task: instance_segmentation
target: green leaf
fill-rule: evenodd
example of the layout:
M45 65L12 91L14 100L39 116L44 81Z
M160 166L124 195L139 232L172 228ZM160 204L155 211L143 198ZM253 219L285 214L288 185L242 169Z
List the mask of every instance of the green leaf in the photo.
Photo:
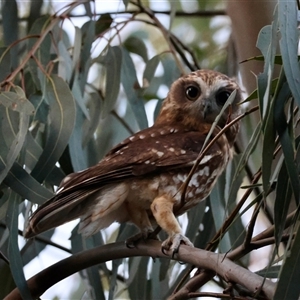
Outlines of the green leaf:
M274 62L277 44L278 40L277 35L278 27L277 8L274 14L274 20L271 25L268 25L262 28L258 37L257 46L261 51L265 59L264 69L263 73L259 74L257 78L258 82L258 95L260 106L261 116L264 117L268 114L270 105L269 101L271 86L273 70L274 70Z
M58 43L59 58L58 71L58 75L63 78L65 79L65 81L69 83L71 79L73 70L72 69L72 60L70 54L67 49L66 46L62 40L61 39Z
M78 105L77 108L80 108L85 117L85 118L90 119L90 115L88 110L87 109L84 96L80 88L80 76L77 72L73 81L72 88L72 93L75 100Z
M17 2L15 0L12 0L8 1L3 1L2 4L1 9L2 21L4 40L6 45L9 45L16 41L18 38L19 25L18 12ZM11 61L13 68L16 68L18 64L18 45L16 45L10 50L11 54L11 58L15 58Z
M112 261L112 275L110 276L110 280L109 291L108 300L112 300L115 299L115 288L117 285L117 281L118 269L120 265L121 265L123 260L121 259L116 259Z
M164 258L160 258L152 261L152 269L150 274L151 286L151 290L147 291L148 300L151 296L151 299L167 299L167 295L166 294L170 290L169 283L170 275L169 277L170 271L170 265L175 263L170 260Z
M147 297L147 271L149 259L149 257L134 257L130 259L129 268L129 279L128 279L130 283L128 287L128 289L131 299L146 299Z
M16 160L23 146L25 140L28 127L29 123L29 119L28 115L20 114L19 125L19 130L17 134L9 147L9 149L6 158L1 157L1 163L5 164L5 169L0 172L0 182L2 182L5 177ZM4 160L3 159L5 159L5 163Z
M153 78L158 65L160 61L160 59L158 55L153 57L146 63L146 67L143 74L143 87L146 88L149 86Z
M89 96L88 107L90 116L90 120L86 119L84 124L83 127L83 148L87 145L89 141L93 139L93 136L99 124L100 118L99 119L99 114L102 110L103 99L101 99L101 97L99 93L90 93Z
M75 33L73 49L72 58L72 69L76 69L76 66L79 64L80 60L81 47L82 39L82 33L80 29L76 25L75 27Z
M201 222L202 223L205 212L206 205L206 201L201 201L199 204L192 209L187 212L188 216L188 225L186 231L186 236L189 237L192 242L194 241L199 230L200 226Z
M29 174L16 162L15 162L9 172L6 178L4 179L4 183L21 196L25 199L27 199L34 203L41 204L43 203L54 195L50 191L43 186L37 181Z
M96 35L98 35L102 34L109 29L113 21L113 20L110 14L108 13L103 13L105 14L101 14L100 18L96 21L95 32Z
M280 44L280 48L282 55L283 66L290 89L298 105L300 105L300 72L298 58L298 50L299 34L297 26L297 5L295 1L288 1L280 0L278 4L279 22L279 27L281 35Z
M80 48L80 50L81 48L79 65L78 64L77 68L79 67L79 75L78 79L79 85L82 95L84 94L88 75L89 72L92 59L91 58L91 51L95 36L95 21L88 21L83 25L81 30L82 32L82 38Z
M17 287L18 287L21 295L23 299L32 299L23 271L23 265L18 244L18 224L19 206L19 202L18 198L15 194L11 193L11 196L9 200L9 205L7 213L7 217L6 219L10 234L9 237L8 253L8 257L10 262L10 269Z
M216 185L214 187L209 197L211 209L216 230L219 230L222 226L227 216L226 214L225 205L225 201L224 197L225 191L225 177L223 173L219 178ZM220 241L219 242L219 248L221 252L225 253L231 249L230 237L228 233L224 233L224 234Z
M48 64L50 60L51 40L50 34L47 35L42 42L35 54L35 56L38 60L40 64L44 67ZM29 35L40 35L41 33L49 23L51 19L49 15L44 15L36 20L33 24L30 30ZM31 77L38 91L39 90L43 90L39 79L39 67L33 59L28 62ZM32 49L38 38L32 38L28 40L27 44L28 52Z
M11 55L9 50L8 52L8 48L4 47L0 47L0 82L2 82L11 72Z
M300 290L299 280L300 276L300 250L299 252L300 244L300 231L298 227L289 255L287 255L285 262L282 268L279 280L273 300L284 300L297 299L299 298Z
M297 205L299 204L300 198L299 200L300 192L300 184L298 174L298 170L297 163L294 159L294 148L292 143L292 139L289 133L289 130L285 114L285 101L289 98L290 94L289 86L285 83L282 88L279 92L274 105L274 121L279 138L285 158L285 162L293 191Z
M50 117L49 133L43 152L31 174L35 178L40 182L44 180L53 168L56 163L59 159L68 143L74 127L75 119L75 104L74 99L68 86L61 78L53 74L52 76L47 78L44 94L50 106L49 119Z
M129 0L122 0L125 7L126 10L129 3Z
M7 108L13 111L15 111L28 115L33 115L35 111L35 109L31 102L29 102L24 93L20 94L20 89L21 88L17 87L16 88L18 91L18 93L14 92L1 92L0 95L0 105L2 105Z
M84 150L83 147L83 134L82 125L85 119L83 113L79 110L77 109L75 126L70 139L69 144L69 149L72 166L75 172L77 172L85 169L89 167L88 163L87 154Z
M160 57L164 70L164 77L163 75L161 84L165 84L168 87L170 87L174 81L178 79L181 75L181 73L173 58L172 59L170 55L161 55Z
M120 47L114 46L116 47L109 47L106 55L104 59L104 63L106 68L106 74L105 93L103 109L101 114L104 119L114 108L118 97L120 86L121 69L122 63L122 51Z
M13 164L16 160L23 146L26 136L29 124L29 115L34 112L34 108L32 104L25 98L24 91L17 87L15 89L17 93L10 92L6 92L0 93L0 105L2 117L2 124L1 125L2 131L1 135L3 136L2 143L3 143L0 152L0 159L1 163L0 172L0 183L5 178ZM1 108L1 104L3 105Z
M265 278L278 278L279 273L281 268L281 266L270 266L272 267L267 267L263 269L256 272L255 272L256 274Z
M148 61L148 55L146 46L144 42L139 38L135 36L131 36L127 38L123 44L126 50L132 53L134 53L138 55L146 62Z
M263 187L265 194L266 195L267 195L270 185L270 178L272 174L272 169L273 157L275 148L275 144L276 132L274 122L274 102L276 101L272 101L269 112L266 118L264 132L263 146L262 153L262 175Z
M134 114L140 129L148 128L148 123L144 105L143 99L140 95L141 89L138 82L136 73L134 65L132 60L128 52L124 49L122 49L122 54L123 58L122 62L121 79L128 101Z
M81 275L85 281L87 278L89 287L87 289L88 295L93 299L105 300L104 292L99 273L99 266L92 266L94 267L86 268L85 272L81 272ZM78 229L78 224L72 231L71 239L72 251L73 253L77 253L87 249L91 249L95 247L104 244L100 233L86 239L84 239L81 235L77 233Z
M214 225L214 221L213 217L212 208L210 202L210 198L205 199L206 206L205 211L202 222L202 226L203 227L199 228L199 233L196 237L194 244L195 247L202 249L204 249L210 241L213 236L215 235L216 231L216 229Z
M238 164L235 175L233 177L233 181L235 181L244 169L248 162L250 156L252 152L256 150L255 149L259 140L261 133L261 123L258 123L251 136L249 139L248 143L241 156L240 157ZM229 192L229 199L231 199L231 192Z

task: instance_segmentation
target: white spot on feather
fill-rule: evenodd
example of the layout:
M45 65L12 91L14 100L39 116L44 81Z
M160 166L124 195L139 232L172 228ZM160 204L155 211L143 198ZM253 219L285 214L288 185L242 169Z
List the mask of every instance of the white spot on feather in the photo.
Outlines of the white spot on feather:
M212 159L213 156L211 155L205 155L201 161L200 160L200 164L205 164L206 163L211 159Z
M203 187L200 187L196 189L195 194L197 195L202 193L203 191Z
M163 156L165 154L163 152L159 151L158 150L157 154L159 158Z
M139 135L140 140L141 139L144 139L146 136L143 134Z
M179 173L177 176L180 181L183 182L186 180L187 176L186 174L182 175L184 174Z
M201 176L205 175L204 176L208 177L209 175L209 168L207 165L206 167L201 170L200 169L199 175Z

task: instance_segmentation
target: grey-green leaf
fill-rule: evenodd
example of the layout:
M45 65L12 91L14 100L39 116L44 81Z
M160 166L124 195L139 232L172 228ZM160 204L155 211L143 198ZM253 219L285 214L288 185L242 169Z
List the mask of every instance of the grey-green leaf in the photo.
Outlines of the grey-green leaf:
M49 115L50 121L48 138L44 149L34 169L31 174L35 178L40 182L43 181L53 168L56 163L59 159L68 143L74 127L75 119L75 102L71 92L67 84L63 80L63 79L53 74L52 76L47 78L44 94L50 105L50 111Z

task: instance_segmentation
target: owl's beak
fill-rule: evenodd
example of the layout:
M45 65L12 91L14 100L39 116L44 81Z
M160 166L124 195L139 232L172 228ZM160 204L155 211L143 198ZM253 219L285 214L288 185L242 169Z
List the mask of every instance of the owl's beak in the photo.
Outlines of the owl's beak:
M203 102L204 109L203 110L203 116L205 120L206 118L211 112L211 104L209 99L205 99Z

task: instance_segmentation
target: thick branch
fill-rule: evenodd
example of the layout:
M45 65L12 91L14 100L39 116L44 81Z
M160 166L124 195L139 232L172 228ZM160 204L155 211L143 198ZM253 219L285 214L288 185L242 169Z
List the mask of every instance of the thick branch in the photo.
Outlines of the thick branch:
M160 257L167 257L171 258L172 253L167 256L161 252L161 242L153 240L149 240L146 242L140 241L135 248L129 248L122 242L105 245L81 252L62 260L37 274L28 280L27 282L33 298L36 298L43 294L47 289L63 279L83 269L111 260L129 257L139 256ZM260 289L263 282L262 292L270 299L274 296L275 284L270 281L264 279L248 270L243 268L226 258L225 259L223 254L218 254L182 245L179 250L178 255L176 255L176 260L195 265L200 268L208 269L219 275L226 281L240 284L250 291L254 293ZM18 289L14 289L10 294L6 296L5 300L20 300L22 299Z

